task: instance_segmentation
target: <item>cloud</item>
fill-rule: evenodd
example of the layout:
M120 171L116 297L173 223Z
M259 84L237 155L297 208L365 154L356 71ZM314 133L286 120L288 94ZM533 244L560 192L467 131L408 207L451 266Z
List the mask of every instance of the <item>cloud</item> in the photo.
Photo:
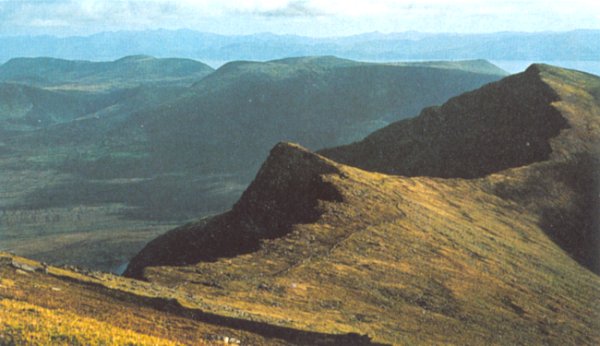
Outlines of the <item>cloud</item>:
M308 17L323 16L331 14L327 13L320 9L314 6L307 1L303 0L297 1L292 1L279 8L267 10L258 10L253 12L253 14L261 16L272 17Z
M241 34L264 31L322 36L327 35L343 35L367 31L397 32L410 30L434 32L446 31L473 32L483 32L509 30L528 31L555 30L567 30L577 28L600 28L598 17L600 6L596 0L491 0L487 1L461 0L444 1L439 0L290 0L131 0L0 0L0 34L38 33L83 34L111 30L139 30L159 28L189 28L204 31Z

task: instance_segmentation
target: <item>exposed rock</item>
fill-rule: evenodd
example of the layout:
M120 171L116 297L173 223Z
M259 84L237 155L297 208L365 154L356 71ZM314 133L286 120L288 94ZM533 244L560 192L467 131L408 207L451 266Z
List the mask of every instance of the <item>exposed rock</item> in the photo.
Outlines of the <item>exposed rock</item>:
M280 143L273 148L269 157L259 171L256 177L230 212L203 222L178 228L150 242L137 256L132 259L124 275L132 277L141 277L143 268L147 266L188 264L203 261L213 261L220 257L230 257L257 250L261 240L282 237L291 231L290 226L299 223L310 223L316 221L321 213L319 203L323 201L332 202L340 202L344 199L334 186L322 179L324 175L342 175L334 162L313 153L297 145L289 143Z

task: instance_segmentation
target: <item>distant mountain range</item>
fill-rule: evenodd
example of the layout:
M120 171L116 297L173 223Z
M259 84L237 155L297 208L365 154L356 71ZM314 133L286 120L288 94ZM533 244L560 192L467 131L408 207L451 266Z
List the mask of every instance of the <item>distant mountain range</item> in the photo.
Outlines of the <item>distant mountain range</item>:
M51 57L67 59L99 60L114 60L127 55L147 54L158 57L183 57L219 64L223 62L237 60L268 60L296 56L321 55L334 55L345 58L363 60L405 60L409 59L428 60L469 59L544 61L567 60L588 60L597 61L600 54L600 30L581 30L565 32L542 32L536 33L504 32L488 34L433 34L413 32L385 34L371 33L345 37L325 38L316 38L288 35L261 34L238 36L227 36L187 30L153 30L149 31L132 31L108 32L78 37L26 36L0 37L0 62L16 57Z

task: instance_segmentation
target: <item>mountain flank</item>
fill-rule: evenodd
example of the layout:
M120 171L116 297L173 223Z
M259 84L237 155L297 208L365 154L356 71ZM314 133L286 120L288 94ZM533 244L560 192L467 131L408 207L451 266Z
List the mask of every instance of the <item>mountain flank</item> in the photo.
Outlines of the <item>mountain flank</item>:
M495 344L597 344L600 340L598 321L600 282L597 275L598 201L597 163L600 133L599 77L543 65L534 65L528 71L450 100L440 108L425 110L420 117L394 124L353 145L321 152L333 158L338 151L355 160L350 163L370 171L338 163L293 144L281 143L273 149L254 180L231 211L174 230L153 241L132 260L125 274L240 309L264 321L322 333L339 331L370 335L376 342L396 344ZM388 174L402 169L405 160L409 175ZM463 139L452 131L464 124ZM373 152L360 151L368 143Z
M413 176L429 176L449 178L476 178L505 169L548 159L551 149L549 139L558 135L561 130L569 127L566 119L551 104L560 98L555 91L539 78L540 67L535 65L525 72L453 98L440 107L426 108L419 117L395 123L368 136L364 140L346 146L322 150L322 154L339 162L369 170L398 175Z
M532 65L527 71L454 98L442 106L425 109L419 117L395 123L370 135L362 141L345 146L321 151L323 155L340 162L372 171L409 176L429 176L449 178L476 178L515 167L526 166L521 169L501 173L512 178L508 183L500 180L494 189L501 196L526 203L528 208L536 209L542 216L546 231L568 250L574 257L596 272L600 271L598 223L598 191L600 187L597 174L600 154L600 116L599 97L600 83L597 76L543 65Z

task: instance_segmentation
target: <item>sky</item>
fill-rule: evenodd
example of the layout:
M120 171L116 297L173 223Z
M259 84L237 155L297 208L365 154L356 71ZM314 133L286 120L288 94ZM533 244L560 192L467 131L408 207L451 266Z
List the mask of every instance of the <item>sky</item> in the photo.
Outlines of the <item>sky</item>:
M221 0L0 0L0 36L48 34L62 36L86 35L106 31L164 29L186 29L230 35L247 34L266 32L322 37L343 36L376 31L385 33L412 31L431 32L482 33L505 31L537 32L542 31L565 31L577 29L600 29L600 2L596 0L492 0L488 1L454 0L450 1L432 0L411 1L403 0L248 0L241 1Z

